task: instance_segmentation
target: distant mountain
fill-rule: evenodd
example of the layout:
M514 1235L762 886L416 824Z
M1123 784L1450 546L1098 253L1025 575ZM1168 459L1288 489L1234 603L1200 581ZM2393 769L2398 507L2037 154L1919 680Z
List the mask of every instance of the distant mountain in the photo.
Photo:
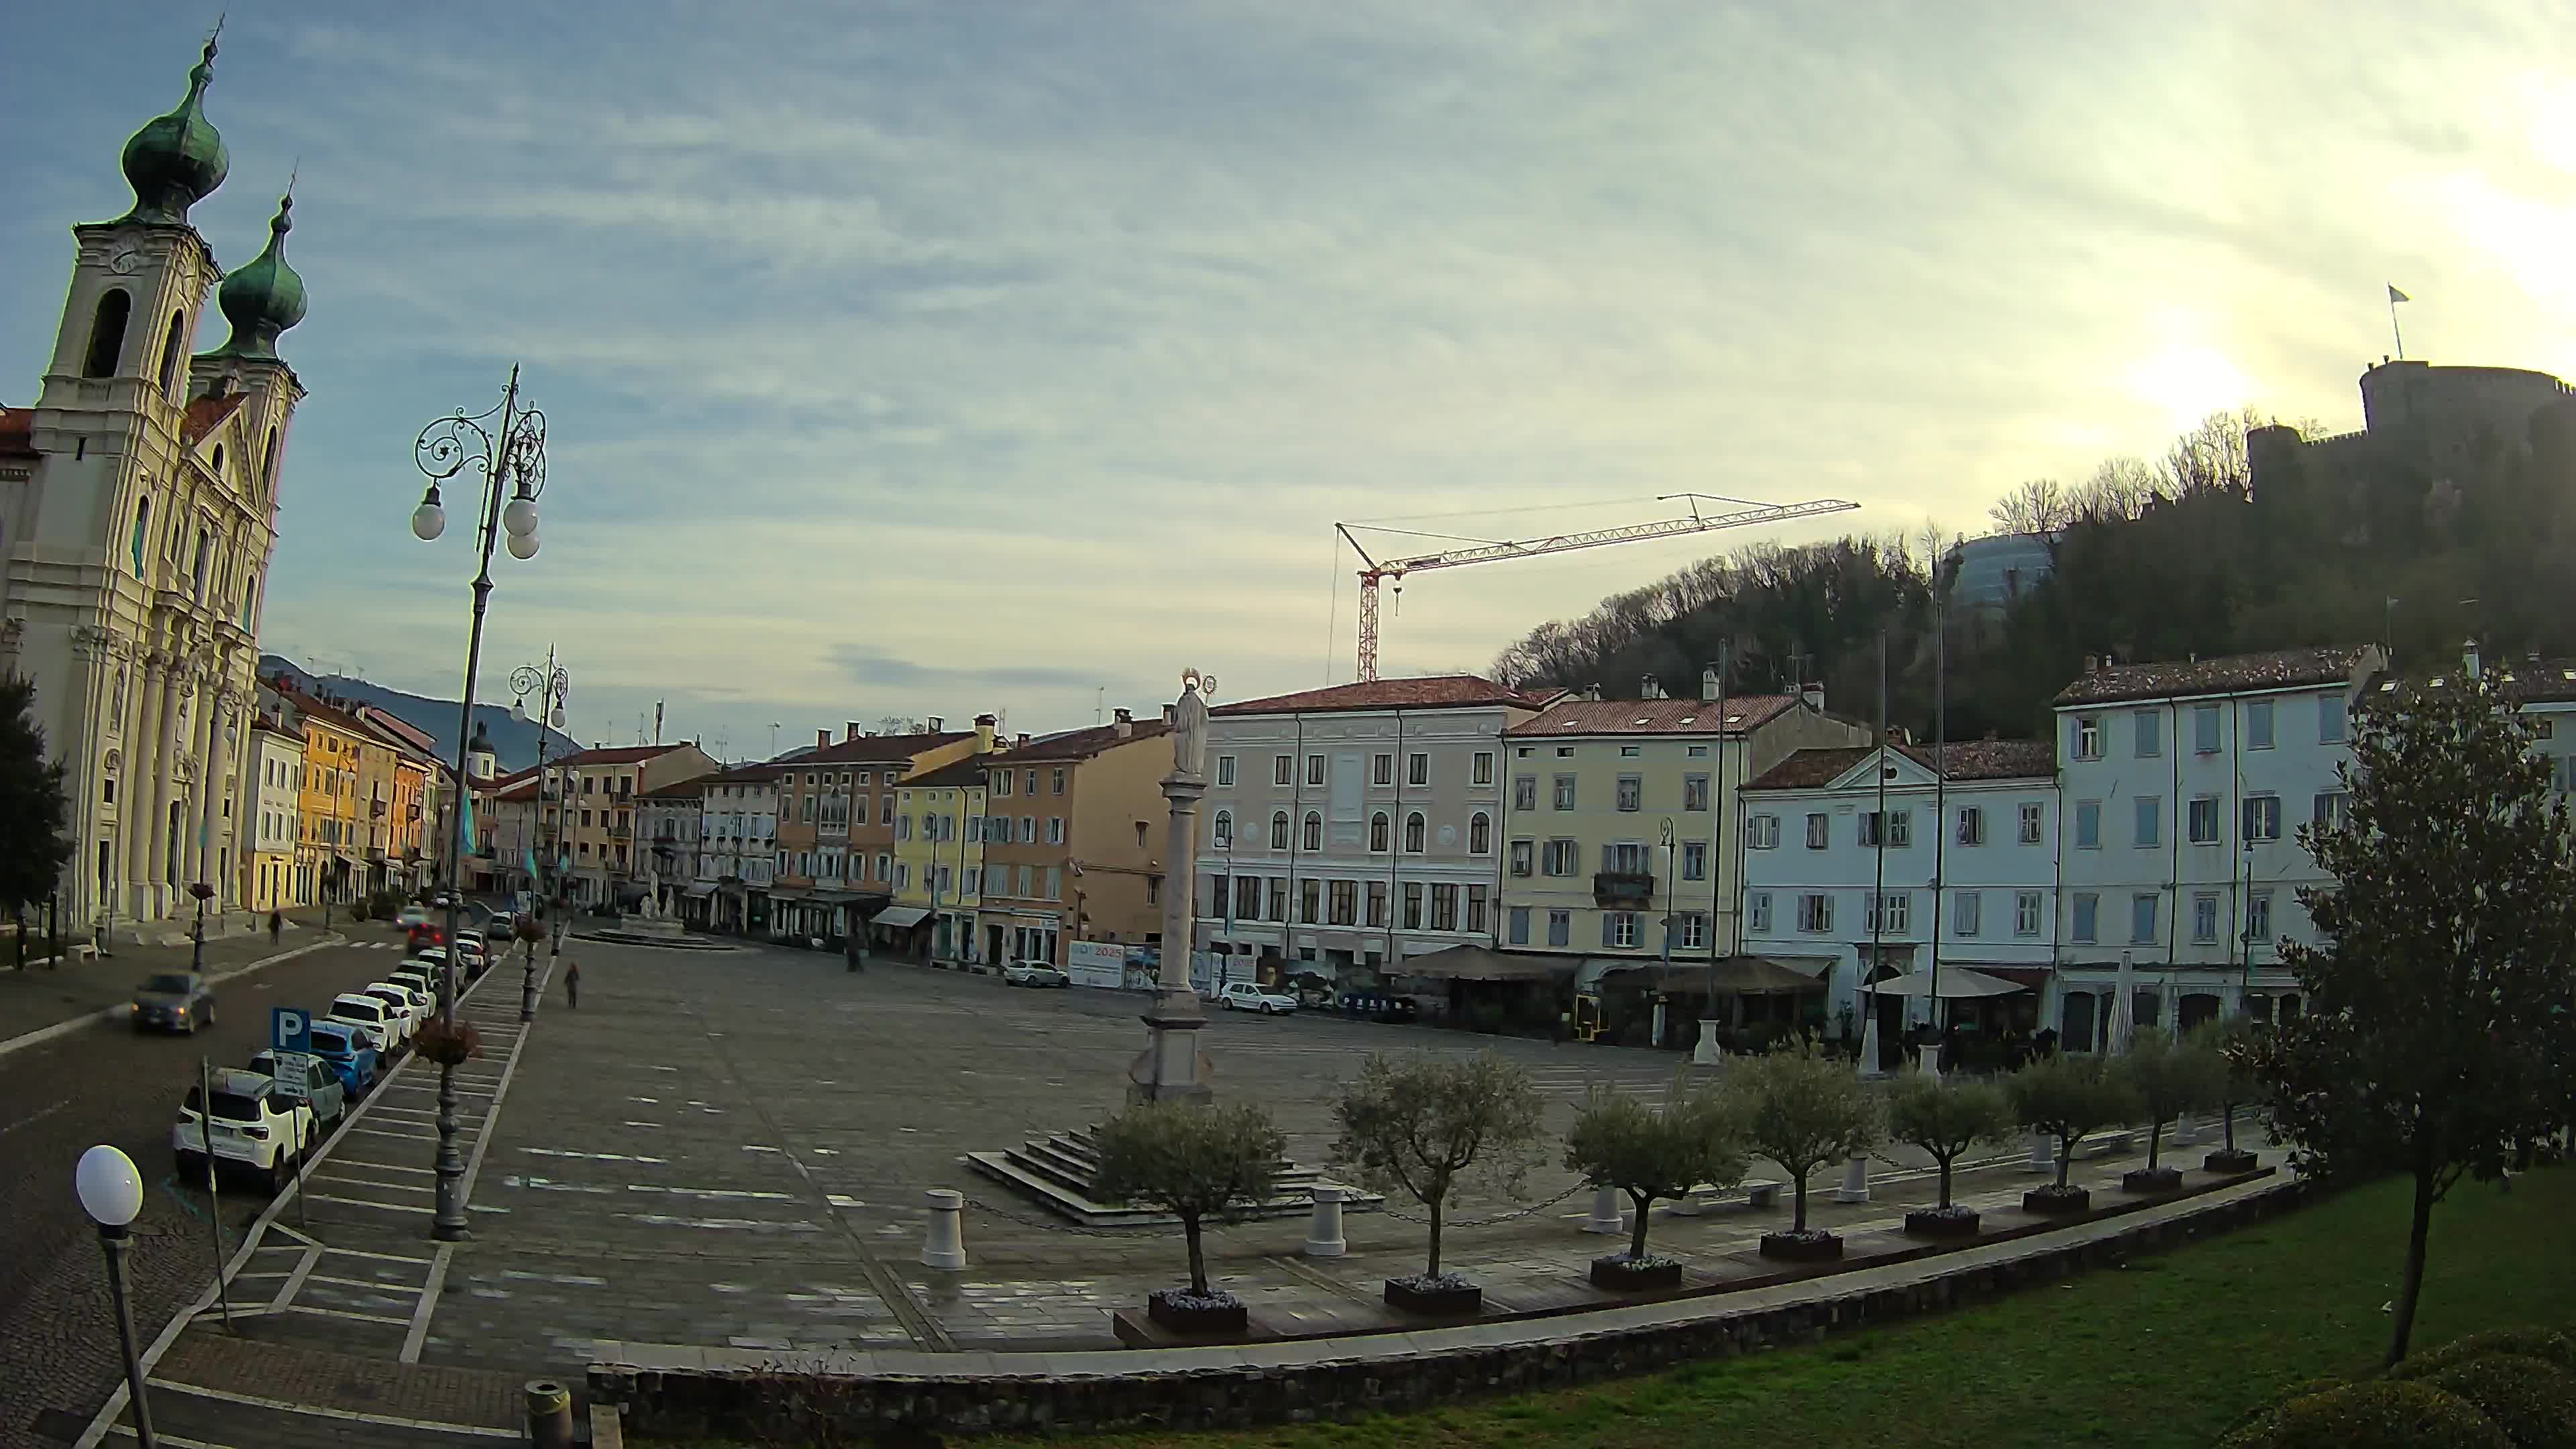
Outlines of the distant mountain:
M438 743L439 759L452 763L457 750L458 702L419 696L347 676L312 673L277 655L263 655L258 669L262 680L283 676L302 690L374 705L431 735ZM517 718L508 707L478 704L475 717L484 730L504 774L536 764L540 728L536 720ZM559 758L582 748L575 740L559 731L548 731L550 741L545 748L549 758Z

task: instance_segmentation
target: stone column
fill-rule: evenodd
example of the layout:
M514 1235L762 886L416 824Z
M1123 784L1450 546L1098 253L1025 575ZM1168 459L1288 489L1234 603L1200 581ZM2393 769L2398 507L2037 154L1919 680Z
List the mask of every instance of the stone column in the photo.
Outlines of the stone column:
M232 740L228 736L228 724L232 724L234 692L226 685L210 685L207 691L206 729L210 740L199 790L200 837L202 842L197 851L197 879L209 882L216 889L211 908L218 912L233 908L236 892L223 877L233 873L218 869L218 854L226 827L222 803L230 797L225 778L231 767Z
M1624 1218L1620 1192L1617 1188L1604 1187L1596 1190L1593 1202L1580 1231L1591 1234L1610 1235L1622 1234L1628 1230Z
M1319 1184L1312 1189L1313 1206L1309 1232L1302 1249L1304 1255L1311 1257L1342 1257L1348 1249L1343 1227L1344 1189L1338 1185Z
M1872 1199L1869 1180L1870 1156L1865 1153L1853 1157L1848 1161L1843 1181L1834 1194L1835 1202L1848 1204L1865 1203Z
M149 764L152 805L145 823L147 832L147 868L145 894L150 919L167 919L174 896L170 883L172 843L169 822L172 808L179 798L175 771L183 747L178 729L195 691L187 662L174 655L165 662L158 727Z
M919 1258L923 1266L942 1271L958 1271L967 1268L968 1262L962 1239L962 1215L963 1195L955 1190L935 1189L926 1192L929 1214L925 1244Z
M1141 1019L1150 1030L1147 1048L1130 1067L1132 1100L1208 1100L1212 1095L1209 1067L1199 1045L1199 1033L1206 1023L1204 1010L1191 984L1190 969L1195 940L1196 809L1207 788L1201 772L1207 713L1200 676L1194 670L1184 674L1184 690L1173 715L1174 770L1160 782L1169 807L1160 968L1155 1004Z
M123 742L119 786L119 816L125 913L138 918L146 914L149 900L150 818L154 800L153 743L158 737L167 666L164 655L139 648L134 658L128 726Z

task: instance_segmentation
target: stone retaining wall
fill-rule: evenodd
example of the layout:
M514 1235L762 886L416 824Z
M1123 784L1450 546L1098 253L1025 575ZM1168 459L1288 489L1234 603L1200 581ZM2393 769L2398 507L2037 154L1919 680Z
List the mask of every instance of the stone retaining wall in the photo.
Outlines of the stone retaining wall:
M608 1345L589 1373L592 1397L621 1407L627 1431L649 1438L813 1436L827 1423L845 1434L897 1425L943 1433L1137 1428L1216 1429L1416 1411L1473 1398L1571 1386L1819 1338L1824 1335L1950 1309L2268 1218L2309 1201L2316 1185L2295 1177L2172 1215L2125 1215L2055 1241L2017 1243L1916 1262L1875 1284L1870 1270L1801 1283L1733 1303L1722 1297L1608 1308L1539 1325L1497 1324L1368 1338L1128 1353L786 1354Z

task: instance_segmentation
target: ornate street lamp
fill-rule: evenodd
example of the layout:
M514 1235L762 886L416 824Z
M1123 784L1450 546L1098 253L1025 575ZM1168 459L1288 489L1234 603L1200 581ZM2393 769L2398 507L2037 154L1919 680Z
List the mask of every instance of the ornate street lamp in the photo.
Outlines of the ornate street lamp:
M569 687L568 671L556 664L552 647L545 666L523 665L513 671L509 683L522 716L529 696L538 696L536 777L538 788L538 824L541 828L548 816L550 801L545 761L552 730L561 728L565 721L565 702ZM537 869L530 886L540 912L544 911L549 898L544 871L552 859L552 846L540 828L536 846L529 854ZM533 1020L538 998L534 969L533 938L523 936L523 990L520 1019L524 1023ZM560 951L560 934L553 935L550 959Z
M214 894L214 889L207 882L199 881L189 886L189 893L197 900L197 909L192 931L192 950L191 973L202 972L202 955L205 936L205 912L207 903Z
M539 548L537 500L545 487L545 417L541 411L521 406L518 393L519 369L514 365L501 405L474 416L461 411L428 424L415 439L415 463L431 481L411 519L412 532L423 541L437 540L446 528L440 484L470 471L478 473L482 491L477 512L478 571L471 584L472 610L454 768L459 783L469 781L469 753L481 642L490 591L492 548L505 535L511 557L533 559ZM453 1061L442 1062L437 1110L436 1193L432 1237L444 1242L470 1237L462 1200L463 1158L460 1145ZM465 849L463 808L454 812L452 848L446 852L444 886L448 897L447 956L440 977L440 1017L452 1033L455 1026L457 939L463 911L456 873Z
M75 1177L76 1192L83 1209L99 1229L127 1377L134 1434L141 1449L152 1449L156 1442L149 1418L145 1373L138 1356L133 1320L126 1289L125 1259L130 1250L128 1227L140 1213L144 1192L136 1164L117 1147L102 1144L88 1149L78 1161Z

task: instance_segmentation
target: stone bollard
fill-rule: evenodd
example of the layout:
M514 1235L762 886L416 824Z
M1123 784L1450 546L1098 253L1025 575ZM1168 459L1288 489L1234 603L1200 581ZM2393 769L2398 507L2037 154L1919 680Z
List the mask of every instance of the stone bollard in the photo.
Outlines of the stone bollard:
M1606 1188L1597 1189L1590 1213L1580 1230L1591 1234L1620 1235L1627 1231L1620 1200L1621 1195L1617 1188Z
M527 1442L539 1449L572 1449L574 1442L572 1396L567 1386L550 1380L532 1380L524 1385Z
M2192 1114L2184 1114L2178 1117L2169 1138L2170 1144L2178 1147L2196 1145L2203 1140L2204 1131L2198 1118Z
M1693 1187L1685 1190L1670 1200L1668 1211L1672 1216L1689 1217L1702 1216L1706 1210L1706 1202L1699 1187Z
M1927 1043L1919 1049L1919 1069L1922 1074L1936 1081L1940 1080L1942 1076L1940 1061L1941 1049L1937 1043Z
M1867 1203L1871 1198L1869 1179L1870 1157L1865 1153L1852 1157L1847 1164L1843 1181L1835 1192L1835 1202L1847 1204Z
M1695 1045L1692 1059L1694 1065L1715 1066L1722 1063L1725 1054L1718 1040L1718 1023L1712 1019L1699 1019L1700 1035Z
M1341 1186L1319 1184L1312 1189L1313 1206L1309 1232L1302 1251L1306 1257L1341 1257L1348 1251L1342 1221L1345 1191Z
M931 1211L925 1245L918 1259L923 1266L938 1270L957 1271L967 1267L967 1257L962 1241L962 1193L953 1190L933 1189L926 1194Z
M2032 1133L2030 1140L2029 1158L2026 1171L2053 1175L2056 1167L2054 1139L2045 1133Z

